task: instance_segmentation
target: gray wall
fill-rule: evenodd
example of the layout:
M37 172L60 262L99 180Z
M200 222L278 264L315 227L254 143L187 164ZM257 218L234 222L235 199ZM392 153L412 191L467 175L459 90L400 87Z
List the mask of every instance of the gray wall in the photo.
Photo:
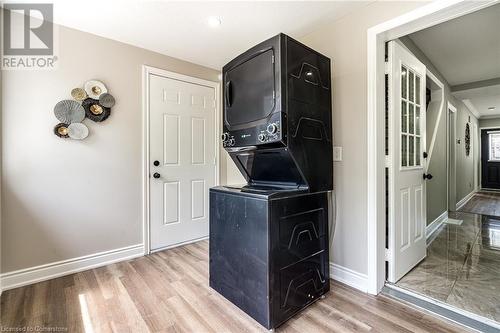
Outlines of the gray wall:
M467 108L463 102L455 98L451 93L450 87L448 83L442 75L434 66L421 50L413 43L411 39L406 36L400 39L403 43L444 85L444 109L439 122L434 150L431 158L428 171L435 177L432 180L427 182L427 224L431 223L437 217L447 210L447 168L446 170L447 158L446 152L447 146L447 103L448 101L457 107L456 122L456 139L460 140L460 144L456 144L456 175L450 181L456 180L454 184L450 184L450 189L457 189L450 196L454 198L452 206L469 194L473 190L474 182L474 172L473 167L477 160L476 150L468 156L466 156L464 143L465 131L465 126L470 116L470 124L471 136L473 129L473 124L478 124L478 120ZM428 118L427 121L428 140L427 144L430 145L429 135L431 135L437 120L436 115L427 113ZM472 142L478 139L471 137Z
M489 119L480 119L479 122L479 126L480 128L489 127L500 127L500 118L493 118Z
M2 271L6 272L142 243L141 169L142 165L142 64L218 82L218 71L68 28L59 27L59 68L54 71L7 71L3 73L2 105L3 109L2 142L3 159L2 172L3 228L2 237ZM72 88L82 86L85 81L93 78L102 80L118 101L109 119L101 124L85 120L90 130L90 136L82 142L59 139L52 132L57 122L52 110L57 101L68 98ZM224 157L221 162L224 181L226 161Z
M335 22L326 25L299 39L304 43L331 58L332 62L332 82L334 145L343 147L343 161L334 163L334 187L337 198L338 216L336 232L333 243L332 256L334 263L363 274L367 273L367 170L367 41L367 29L375 25L400 15L426 3L424 2L374 2L350 14Z

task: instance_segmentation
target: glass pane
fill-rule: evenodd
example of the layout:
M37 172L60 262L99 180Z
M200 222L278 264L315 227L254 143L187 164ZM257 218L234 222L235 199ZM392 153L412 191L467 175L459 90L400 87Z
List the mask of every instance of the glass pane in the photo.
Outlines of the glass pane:
M409 71L409 100L412 102L414 102L414 73L411 71Z
M404 101L402 101L401 110L401 132L403 133L407 133L407 123L408 119L407 108L407 103Z
M416 75L416 86L415 90L416 98L416 104L419 104L420 106L420 77Z
M416 135L420 135L420 108L419 106L415 106L415 133Z
M420 166L421 164L421 160L420 156L421 154L420 137L416 137L415 140L415 150L416 148L415 157L416 161L415 164L416 166Z
M409 136L409 140L408 144L409 150L409 161L408 166L414 166L414 146L414 138L413 136Z
M407 148L407 135L403 135L405 134L401 135L401 165L404 167L408 166L407 165L407 157L408 153Z
M414 105L410 103L409 104L409 116L408 114L409 120L409 128L408 133L412 134L416 133L414 131Z
M490 135L489 133L490 153L489 160L496 161L500 160L500 134L498 133L491 133Z
M401 94L402 98L407 98L407 77L408 77L407 73L407 69L403 66L402 65L401 83Z

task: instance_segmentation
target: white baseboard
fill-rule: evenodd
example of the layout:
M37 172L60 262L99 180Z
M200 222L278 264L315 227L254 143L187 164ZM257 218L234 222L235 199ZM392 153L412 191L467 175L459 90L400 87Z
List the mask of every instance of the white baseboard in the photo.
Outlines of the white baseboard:
M458 210L464 206L473 196L476 192L477 191L473 190L462 199L456 204L456 210Z
M330 262L330 278L343 283L349 286L359 290L366 293L368 290L368 278L366 274L362 274L348 268Z
M138 244L132 246L111 250L80 257L65 260L5 273L0 275L2 291L19 287L39 282L74 273L94 268L103 266L121 261L139 257L144 255L144 248L143 244Z
M440 215L426 227L426 239L428 240L434 232L440 228L443 223L448 217L448 211L445 211Z

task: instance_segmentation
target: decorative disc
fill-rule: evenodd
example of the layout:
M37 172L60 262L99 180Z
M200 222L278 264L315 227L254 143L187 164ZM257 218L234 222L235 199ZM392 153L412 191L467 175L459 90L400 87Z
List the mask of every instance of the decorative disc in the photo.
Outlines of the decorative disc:
M58 123L54 128L54 134L59 137L63 138L67 138L69 137L68 132L68 125L63 123Z
M73 139L80 140L84 139L88 136L89 132L88 128L82 123L73 123L68 126L68 133L69 137Z
M99 101L96 100L91 98L88 98L82 102L82 105L85 110L86 117L96 122L101 122L107 119L109 116L111 112L110 108L105 107L101 105L100 105Z
M57 119L62 123L68 124L81 122L85 117L85 111L83 107L78 102L71 100L64 100L57 103L54 108L54 113Z
M87 99L87 94L84 89L80 88L75 88L71 90L71 95L75 100L79 101L83 101L86 97Z
M113 107L115 103L115 99L111 94L107 93L103 93L99 98L99 103L103 106L109 108Z
M89 97L95 99L99 99L99 98L102 94L107 93L107 89L105 85L100 81L95 80L91 80L86 82L84 88L86 92Z

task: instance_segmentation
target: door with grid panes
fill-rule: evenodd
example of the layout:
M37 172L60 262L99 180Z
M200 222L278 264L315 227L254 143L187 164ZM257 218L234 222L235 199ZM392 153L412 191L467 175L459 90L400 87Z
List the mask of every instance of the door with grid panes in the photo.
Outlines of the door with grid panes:
M417 264L426 257L426 239L425 235L426 219L426 189L424 177L424 162L423 153L426 146L425 92L426 78L426 67L402 45L396 41L391 41L388 48L389 56L389 77L388 81L389 107L389 198L388 202L389 222L389 267L388 278L389 282L396 282Z

